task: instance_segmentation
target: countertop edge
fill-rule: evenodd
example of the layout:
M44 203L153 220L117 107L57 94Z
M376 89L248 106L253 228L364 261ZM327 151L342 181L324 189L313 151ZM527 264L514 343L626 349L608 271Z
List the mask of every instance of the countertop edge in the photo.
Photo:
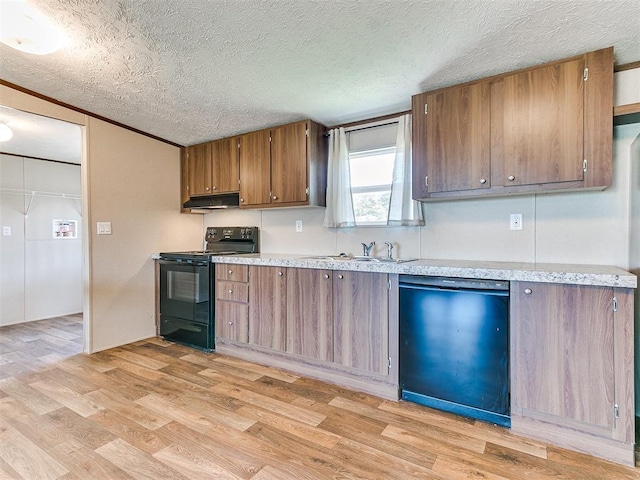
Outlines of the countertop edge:
M508 262L498 262L428 259L423 259L402 263L380 263L306 258L302 255L282 254L249 254L249 255L212 256L212 263L219 263L289 267L334 270L371 272L412 275L438 276L515 281L526 281L546 283L569 284L629 288L637 288L637 276L615 266L596 265L548 264ZM158 260L158 255L153 253L152 258Z

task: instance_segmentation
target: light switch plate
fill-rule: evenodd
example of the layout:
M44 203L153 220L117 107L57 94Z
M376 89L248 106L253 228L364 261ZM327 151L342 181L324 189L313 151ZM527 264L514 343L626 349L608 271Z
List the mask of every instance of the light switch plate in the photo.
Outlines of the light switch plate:
M111 222L97 222L97 234L100 235L111 235L112 232L111 227Z
M11 226L3 226L2 229L2 235L5 236L11 236Z

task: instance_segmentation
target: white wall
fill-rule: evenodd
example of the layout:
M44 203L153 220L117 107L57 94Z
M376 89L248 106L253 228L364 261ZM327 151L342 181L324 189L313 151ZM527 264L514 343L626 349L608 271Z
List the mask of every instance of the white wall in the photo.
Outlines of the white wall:
M88 127L88 186L90 202L91 240L91 292L92 328L90 351L96 351L150 337L155 335L155 304L154 261L150 258L154 252L202 248L202 220L198 215L180 214L180 152L178 148L90 117ZM112 222L112 235L96 235L95 222Z
M65 239L53 238L52 221L56 219L77 221L81 226L81 201L68 198L41 196L40 192L80 195L80 166L2 155L0 159L0 216L0 225L11 228L11 236L0 236L0 326L81 312L83 291L82 284L82 234L75 239ZM29 194L17 194L17 191L37 192L31 201Z

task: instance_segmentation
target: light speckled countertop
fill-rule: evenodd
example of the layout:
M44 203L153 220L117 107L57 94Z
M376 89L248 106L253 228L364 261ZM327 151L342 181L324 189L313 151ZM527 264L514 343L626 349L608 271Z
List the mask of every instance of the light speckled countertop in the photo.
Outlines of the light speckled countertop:
M302 255L280 254L252 254L247 255L211 257L213 263L222 263L324 269L436 276L504 280L532 281L537 282L637 288L637 276L614 266L522 263L456 260L438 260L422 259L404 263L384 263L306 258Z

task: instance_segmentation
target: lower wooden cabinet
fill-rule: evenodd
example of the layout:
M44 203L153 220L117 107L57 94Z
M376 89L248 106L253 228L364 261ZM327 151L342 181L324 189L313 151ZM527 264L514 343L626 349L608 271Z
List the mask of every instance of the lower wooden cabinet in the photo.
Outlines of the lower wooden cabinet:
M221 341L245 342L263 352L280 353L299 359L310 360L331 368L384 381L389 373L389 274L264 266L248 266L248 304L245 310L241 288L243 276L237 265L227 267L219 263L217 273L217 301L218 335ZM231 270L239 281L229 278Z
M512 282L511 293L511 344L512 430L534 436L564 446L625 463L633 461L634 425L633 377L633 290L608 287Z
M250 319L249 330L249 343L260 346L281 351L285 351L287 330L286 319L286 304L287 268L263 266L249 266L250 283L249 302L249 315Z
M287 285L287 352L294 354L325 361L334 361L334 320L332 304L332 294L333 272L329 270L320 270L296 268L288 268Z
M333 280L334 334L334 362L364 371L386 375L389 370L389 280L387 274L365 272L335 271Z
M247 343L249 339L249 301L248 266L216 264L215 269L216 278L215 293L215 321L216 343L229 341L239 343Z

